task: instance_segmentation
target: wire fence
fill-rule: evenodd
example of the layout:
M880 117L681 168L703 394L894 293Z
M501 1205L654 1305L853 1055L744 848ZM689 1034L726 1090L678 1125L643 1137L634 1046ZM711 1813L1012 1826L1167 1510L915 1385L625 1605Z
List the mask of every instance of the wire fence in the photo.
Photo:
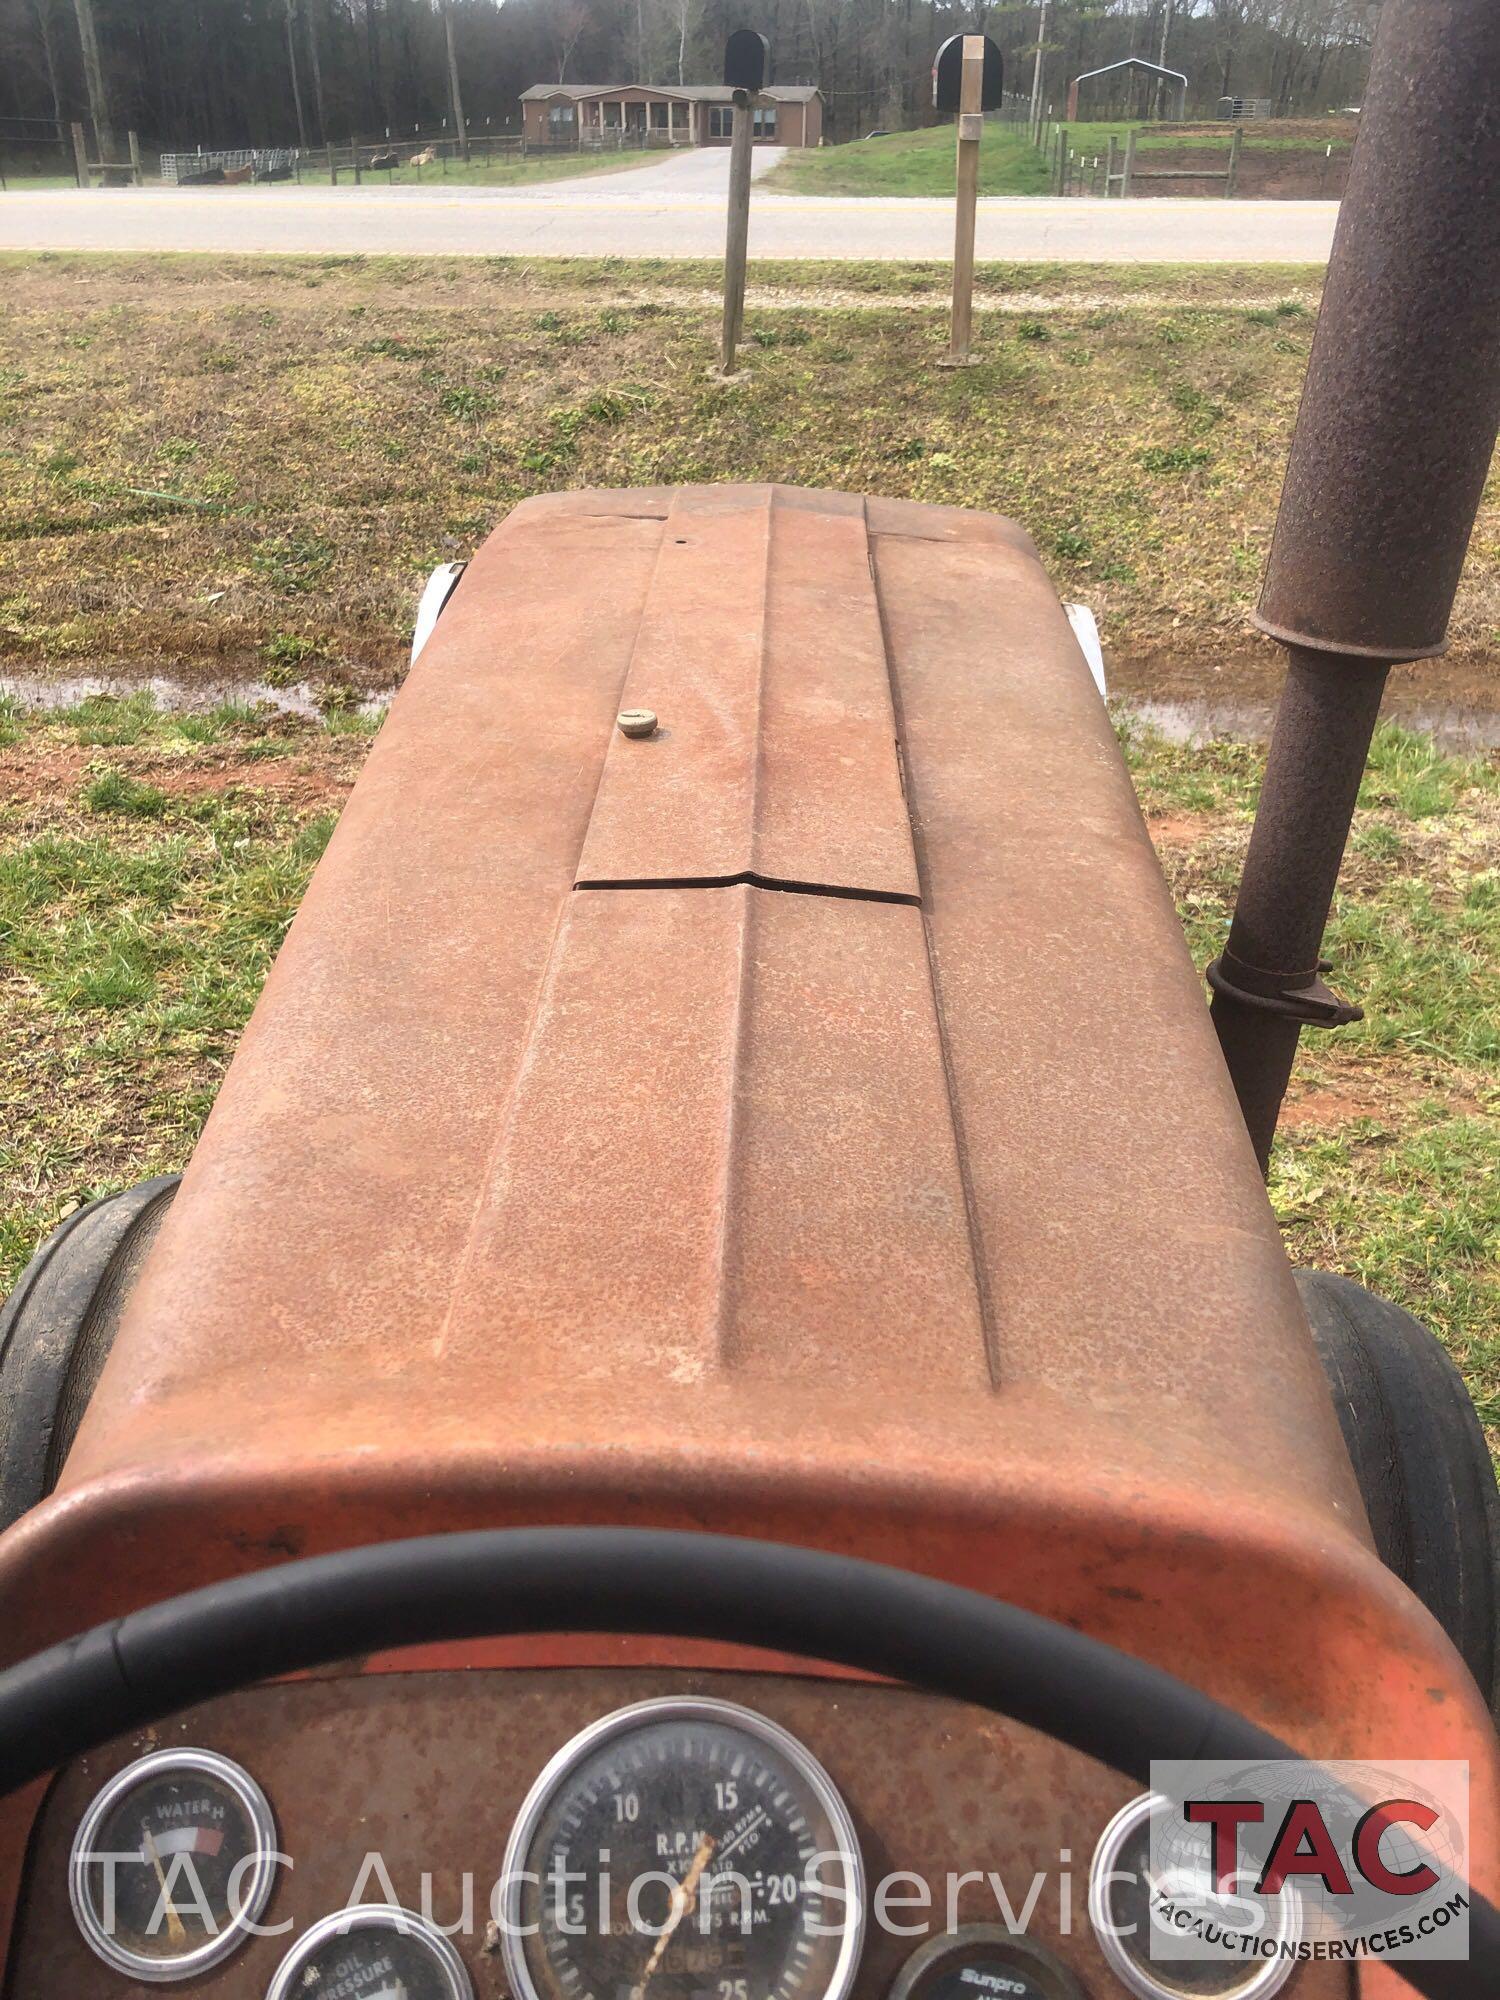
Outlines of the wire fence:
M608 129L560 139L535 140L518 133L470 135L466 143L452 138L424 138L419 132L403 138L353 136L345 143L312 148L202 148L161 154L160 175L165 184L179 186L261 184L350 179L361 185L366 178L393 180L398 175L440 179L465 168L485 169L508 160L581 153L645 150L662 142L649 132Z
M2 116L0 120L0 190L6 189L11 178L26 180L55 179L79 183L79 175L69 128L58 119L24 116Z

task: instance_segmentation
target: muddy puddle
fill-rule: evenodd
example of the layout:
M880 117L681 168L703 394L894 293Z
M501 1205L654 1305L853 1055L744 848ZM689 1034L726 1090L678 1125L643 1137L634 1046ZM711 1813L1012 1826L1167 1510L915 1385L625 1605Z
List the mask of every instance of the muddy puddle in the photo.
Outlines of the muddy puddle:
M316 721L328 711L328 688L312 682L280 687L254 679L220 680L76 676L59 679L0 674L0 696L23 710L45 712L73 707L91 697L149 696L163 710L192 713L228 704L265 708L270 713ZM1199 695L1154 691L1136 684L1144 677L1128 668L1118 675L1110 662L1109 683L1113 706L1174 742L1195 744L1219 738L1258 742L1269 737L1275 706L1275 677L1245 693ZM1446 751L1472 754L1500 747L1500 688L1493 707L1466 701L1421 700L1421 682L1399 685L1395 674L1383 714L1409 728L1428 734ZM397 690L390 687L361 693L345 710L369 715L384 710Z
M1115 706L1173 743L1197 745L1220 737L1259 743L1269 738L1274 715L1274 703L1260 702L1166 700L1123 696L1116 699ZM1453 754L1473 754L1500 747L1500 712L1446 705L1386 708L1386 719L1431 737L1440 748Z
M57 679L0 674L0 696L22 710L48 712L71 708L94 697L123 698L147 696L164 711L194 713L232 704L308 720L319 720L328 712L327 687L305 682L281 687L259 680L189 681L162 676L143 678L76 676ZM360 693L358 700L342 704L343 712L376 713L387 707L396 690L391 688Z

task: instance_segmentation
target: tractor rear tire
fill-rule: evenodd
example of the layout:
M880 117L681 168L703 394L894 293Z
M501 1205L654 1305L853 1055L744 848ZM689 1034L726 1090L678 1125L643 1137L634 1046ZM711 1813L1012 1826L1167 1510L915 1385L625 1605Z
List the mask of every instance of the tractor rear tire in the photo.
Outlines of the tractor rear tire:
M52 1491L112 1346L126 1302L179 1185L179 1175L161 1176L92 1202L62 1222L38 1249L0 1313L0 1530L8 1526Z
M1500 1493L1485 1436L1462 1378L1436 1336L1412 1315L1344 1277L1316 1271L1297 1273L1297 1282L1364 1501L1378 1554L1432 1612L1468 1665L1491 1710L1500 1713Z

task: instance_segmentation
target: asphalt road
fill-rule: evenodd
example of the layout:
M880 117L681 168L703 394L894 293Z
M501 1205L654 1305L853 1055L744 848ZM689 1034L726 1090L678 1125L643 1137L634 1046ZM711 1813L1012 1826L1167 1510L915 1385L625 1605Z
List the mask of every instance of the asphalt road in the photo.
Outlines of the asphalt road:
M637 169L522 188L340 186L14 191L0 194L0 249L561 256L712 257L723 253L727 149L682 152ZM1138 200L1134 202L1006 198L980 201L976 253L985 260L1089 262L1325 262L1331 245L1337 203L1303 201ZM758 258L911 260L946 258L952 250L952 203L921 198L831 198L779 195L760 189L752 202L750 252ZM776 164L776 149L756 155L757 175Z

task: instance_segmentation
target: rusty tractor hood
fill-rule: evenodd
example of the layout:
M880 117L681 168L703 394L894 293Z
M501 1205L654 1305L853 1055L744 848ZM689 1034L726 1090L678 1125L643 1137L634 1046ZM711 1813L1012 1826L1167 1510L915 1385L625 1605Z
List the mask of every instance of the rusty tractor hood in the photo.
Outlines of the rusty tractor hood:
M57 1494L0 1542L0 1616L18 1651L170 1590L314 1549L474 1523L587 1520L697 1525L851 1550L1006 1594L1146 1654L1328 1753L1388 1742L1393 1716L1419 1714L1423 1755L1464 1754L1483 1710L1437 1627L1375 1560L1328 1396L1190 960L1106 712L1030 540L998 517L777 486L564 494L519 505L476 555L393 707L278 959L134 1299ZM655 710L656 734L631 740L615 726L623 708Z

